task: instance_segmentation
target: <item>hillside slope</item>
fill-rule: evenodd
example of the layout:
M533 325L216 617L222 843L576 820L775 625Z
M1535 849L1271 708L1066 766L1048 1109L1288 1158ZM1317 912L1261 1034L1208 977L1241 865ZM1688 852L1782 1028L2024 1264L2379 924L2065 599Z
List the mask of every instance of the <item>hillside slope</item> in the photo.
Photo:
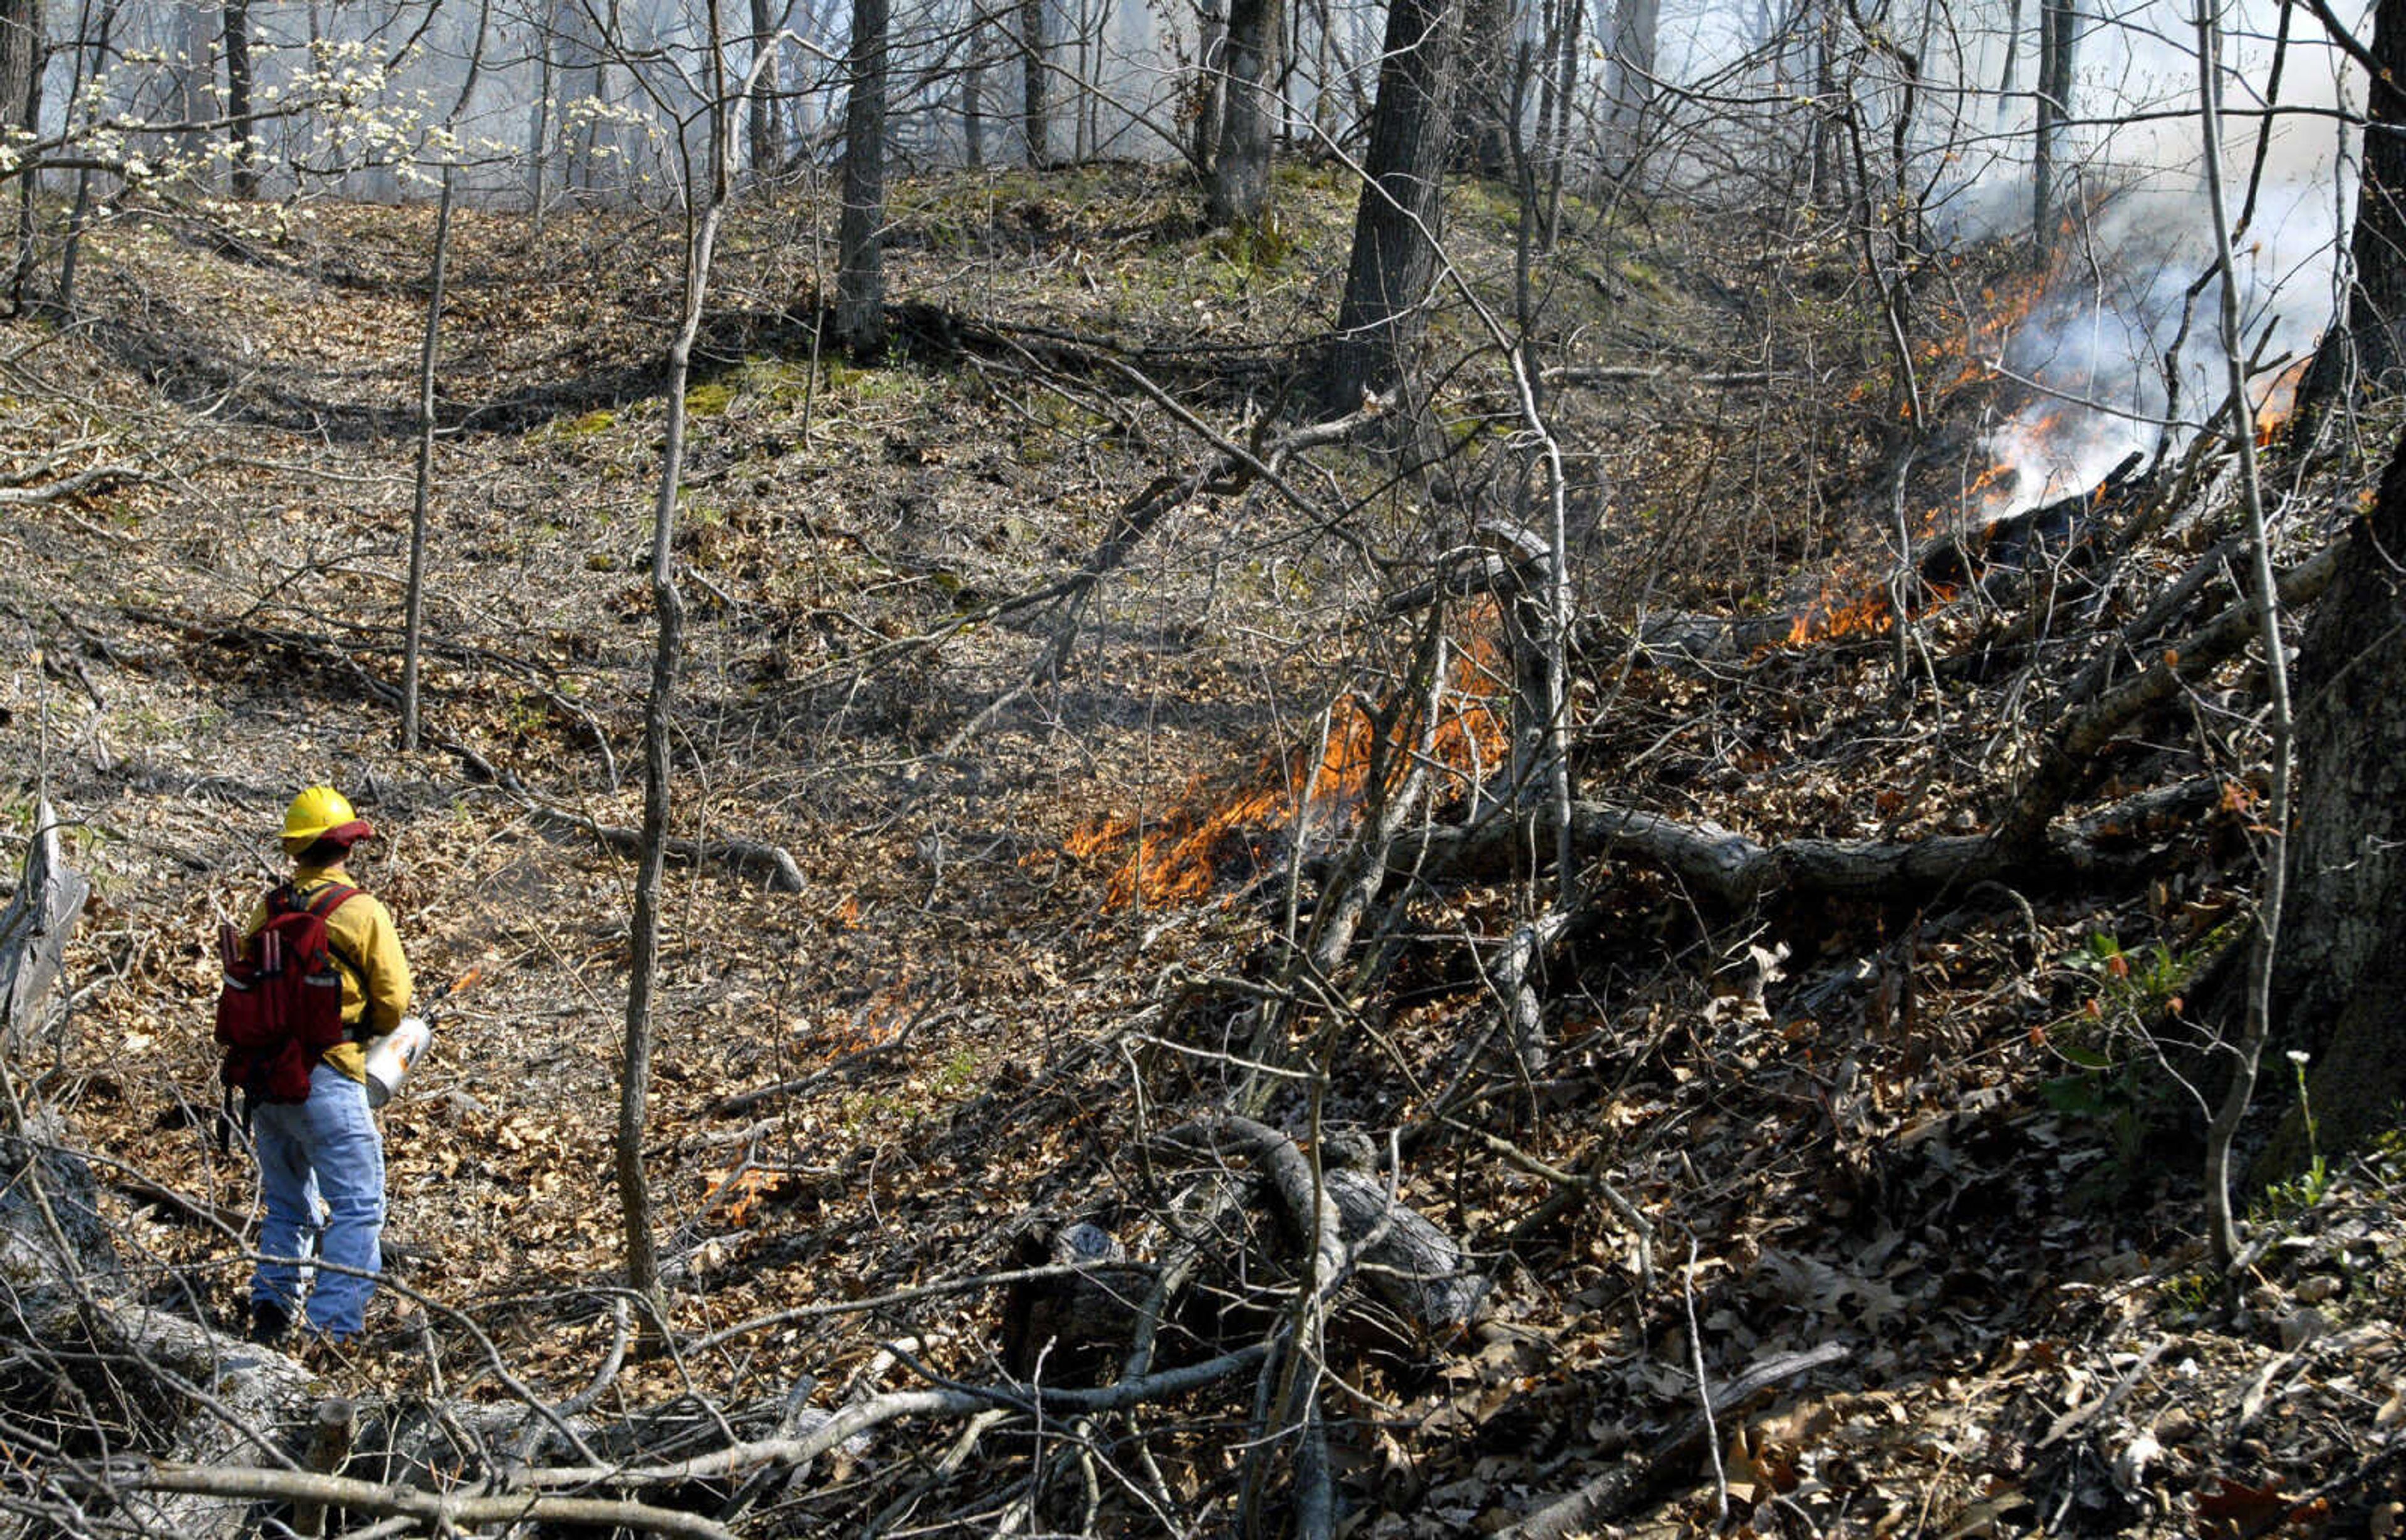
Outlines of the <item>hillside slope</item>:
M432 988L479 970L447 1003L436 1054L384 1118L403 1250L373 1341L316 1368L332 1385L384 1404L548 1402L588 1407L653 1465L897 1389L1102 1376L1126 1350L1029 1340L1029 1294L970 1281L1040 1260L1075 1223L1107 1229L1142 1267L1191 1253L1204 1282L1161 1326L1165 1368L1208 1363L1271 1332L1294 1243L1267 1205L1210 1202L1215 1169L1252 1167L1164 1132L1221 1112L1248 1071L1241 1033L1376 789L1344 753L1443 636L1451 716L1429 725L1431 824L1450 823L1507 753L1494 606L1388 604L1451 551L1480 548L1529 471L1493 349L1450 304L1433 324L1453 459L1413 479L1354 444L1181 507L1111 571L1059 666L1032 677L1060 608L1005 605L1086 567L1157 481L1295 428L1307 348L1333 311L1351 204L1337 178L1283 170L1276 231L1216 237L1191 229L1192 189L1157 173L941 178L896 202L895 355L874 363L819 356L813 327L827 211L783 202L745 210L717 276L703 355L687 395L693 433L677 540L693 612L676 722L676 834L787 852L800 892L717 862L672 867L649 1150L678 1347L623 1363L613 1129L632 864L597 831L640 823L640 723L653 633L644 573L676 246L672 229L629 217L464 216L443 333L426 681L429 746L393 749L414 410L432 214L422 208L306 210L282 233L235 243L130 214L95 239L74 320L9 328L0 438L25 488L63 488L11 510L0 715L14 853L39 798L68 819L95 893L70 955L74 1008L51 1040L15 1047L21 1096L55 1110L98 1161L117 1246L138 1287L171 1312L238 1320L247 1164L212 1138L214 936L273 869L270 833L292 788L331 778L387 833L363 873ZM2244 731L2120 749L2083 812L2155 787L2220 787L2100 832L2096 869L1889 900L1772 892L1736 905L1654 862L1598 861L1545 978L1549 1056L1503 1063L1493 986L1531 873L1467 869L1391 890L1366 947L1391 966L1323 993L1268 1116L1301 1150L1334 1151L1340 1131L1400 1153L1376 1180L1456 1240L1490 1288L1463 1330L1400 1328L1391 1310L1348 1304L1311 1368L1342 1533L1493 1533L1578 1489L1594 1533L2385 1534L2398 1525L2406 1417L2405 1145L2265 1196L2246 1287L2228 1297L2205 1272L2196 1175L2201 1116L2157 1043L2244 910L2253 750ZM2015 635L2046 606L2016 573L1974 593L1932 580L1900 647L1885 593L1889 381L1857 314L1844 241L1735 235L1705 219L1583 210L1580 237L1539 267L1553 403L1581 529L1582 784L1617 805L1771 845L1963 835L1990 815L2017 743L2093 643L2070 624ZM644 1486L747 1533L1230 1533L1255 1480L1250 1372L1067 1426L1007 1415L883 1425L791 1483L713 1475ZM2192 561L2207 487L2087 610L2101 625ZM1479 291L1508 292L1510 208L1458 190L1454 249ZM113 1446L119 1422L62 1392L21 1343L41 1422ZM1698 1374L1718 1386L1804 1363L1694 1427ZM1965 376L1935 397L1942 423L1980 421L1995 382ZM2361 473L2317 466L2324 506L2351 506ZM10 1475L20 1513L48 1514L39 1475Z

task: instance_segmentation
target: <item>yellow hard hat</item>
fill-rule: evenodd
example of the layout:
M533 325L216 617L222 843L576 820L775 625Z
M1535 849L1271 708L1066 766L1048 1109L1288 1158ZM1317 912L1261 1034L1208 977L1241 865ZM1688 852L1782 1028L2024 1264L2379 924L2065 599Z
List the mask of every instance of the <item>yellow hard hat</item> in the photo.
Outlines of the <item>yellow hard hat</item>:
M348 799L331 786L316 784L300 792L288 807L280 838L288 850L298 852L322 840L331 838L347 844L373 833L369 826L358 818Z

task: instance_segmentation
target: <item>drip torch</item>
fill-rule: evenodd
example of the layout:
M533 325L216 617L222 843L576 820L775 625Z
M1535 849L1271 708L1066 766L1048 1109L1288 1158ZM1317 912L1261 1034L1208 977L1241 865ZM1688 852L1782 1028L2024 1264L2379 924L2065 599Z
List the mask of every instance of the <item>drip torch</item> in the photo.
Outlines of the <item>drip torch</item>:
M431 1045L434 1023L453 1000L476 979L482 969L472 968L453 982L426 1007L424 1014L404 1017L394 1030L371 1039L365 1047L365 1078L367 1099L372 1109L383 1107L400 1089L410 1071Z

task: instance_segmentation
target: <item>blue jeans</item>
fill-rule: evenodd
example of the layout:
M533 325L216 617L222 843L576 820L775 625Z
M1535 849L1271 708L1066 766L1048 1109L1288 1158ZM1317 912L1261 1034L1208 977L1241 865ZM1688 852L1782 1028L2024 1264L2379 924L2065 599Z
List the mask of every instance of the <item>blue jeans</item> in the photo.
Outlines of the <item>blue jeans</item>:
M262 1258L250 1281L252 1301L274 1303L294 1316L305 1291L307 1327L344 1339L360 1335L379 1266L379 1236L386 1216L383 1146L361 1084L321 1062L312 1072L310 1096L300 1105L263 1104L256 1107L253 1133L260 1168L264 1213L260 1237ZM313 1253L326 1266L314 1269L307 1261Z

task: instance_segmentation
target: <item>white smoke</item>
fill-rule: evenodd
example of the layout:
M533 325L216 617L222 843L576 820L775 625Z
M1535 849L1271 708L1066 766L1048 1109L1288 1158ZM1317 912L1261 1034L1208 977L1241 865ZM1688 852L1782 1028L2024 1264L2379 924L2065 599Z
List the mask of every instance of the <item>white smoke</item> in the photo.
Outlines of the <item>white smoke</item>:
M2045 290L2025 317L1992 339L1993 363L2040 394L1986 438L1986 450L2017 473L2012 494L1988 510L1999 516L2094 487L2130 453L2180 448L2228 400L2212 211L2204 183L2195 28L2185 3L2161 0L2084 27L2071 115L2057 158L2065 220ZM2229 219L2248 215L2234 249L2243 352L2254 363L2250 397L2259 405L2285 374L2308 355L2336 312L2338 277L2353 201L2355 136L2342 117L2364 93L2356 66L2299 10L2270 116L2274 13L2268 5L2230 7L2225 18L2222 172ZM2031 233L2030 103L2008 103L2007 120L1972 176L1943 189L1943 229L1957 240ZM2001 70L2001 47L1983 61Z

